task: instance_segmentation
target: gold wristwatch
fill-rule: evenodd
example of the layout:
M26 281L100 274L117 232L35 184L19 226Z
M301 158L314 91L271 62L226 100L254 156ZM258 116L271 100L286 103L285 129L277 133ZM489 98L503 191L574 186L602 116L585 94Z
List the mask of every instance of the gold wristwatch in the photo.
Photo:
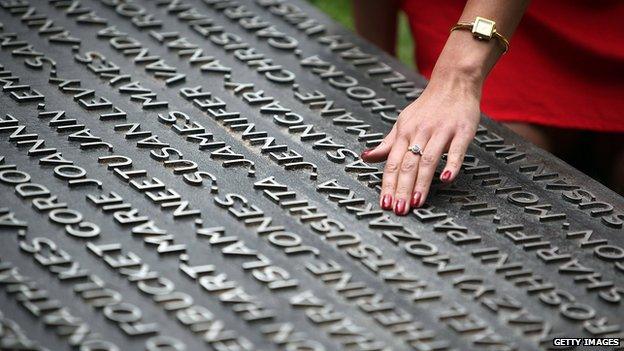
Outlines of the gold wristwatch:
M483 40L488 41L494 38L500 43L502 44L504 50L503 53L507 52L509 48L509 41L502 35L496 31L496 25L495 21L491 20L481 17L476 17L474 22L470 23L464 22L459 22L451 28L451 32L458 29L462 29L471 30L473 37L479 40Z

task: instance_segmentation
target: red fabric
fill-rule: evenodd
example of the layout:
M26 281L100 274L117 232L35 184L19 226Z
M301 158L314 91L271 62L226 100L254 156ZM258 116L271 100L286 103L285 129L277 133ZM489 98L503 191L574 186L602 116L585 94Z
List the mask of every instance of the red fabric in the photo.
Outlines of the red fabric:
M624 0L533 0L512 39L510 49L499 61L489 76L484 87L481 107L484 113L499 121L526 122L559 127L615 132L624 132ZM458 0L404 0L403 8L408 16L415 41L417 65L422 74L429 78L436 61L448 36L450 27L458 21L466 1Z

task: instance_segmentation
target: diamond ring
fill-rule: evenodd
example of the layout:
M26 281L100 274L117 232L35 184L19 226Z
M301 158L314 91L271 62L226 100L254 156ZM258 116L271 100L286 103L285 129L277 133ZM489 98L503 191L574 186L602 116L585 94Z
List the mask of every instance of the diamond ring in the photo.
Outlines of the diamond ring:
M422 155L422 150L418 144L415 144L409 148L408 151L410 151L416 155Z

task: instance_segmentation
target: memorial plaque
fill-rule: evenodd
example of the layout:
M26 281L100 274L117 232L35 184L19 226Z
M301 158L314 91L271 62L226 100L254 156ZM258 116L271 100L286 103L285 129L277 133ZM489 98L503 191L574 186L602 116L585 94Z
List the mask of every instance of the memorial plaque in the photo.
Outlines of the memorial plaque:
M374 47L334 23L304 1L273 0L145 0L1 0L0 5L0 267L0 350L94 350L526 350L559 348L554 338L621 339L624 320L624 198L484 117L456 182L446 187L435 181L426 205L401 218L377 206L383 165L364 163L359 152L380 142L402 108L418 97L426 82Z

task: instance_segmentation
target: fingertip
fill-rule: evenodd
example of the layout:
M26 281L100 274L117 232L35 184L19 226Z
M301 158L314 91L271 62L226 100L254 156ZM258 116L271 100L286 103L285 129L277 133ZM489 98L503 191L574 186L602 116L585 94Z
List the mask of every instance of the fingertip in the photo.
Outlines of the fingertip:
M424 193L420 196L420 198L416 206L416 208L419 208L423 206L426 200L428 194Z
M409 209L407 206L406 201L403 199L398 199L395 204L394 211L395 214L398 215L402 216L406 215Z
M360 157L363 159L365 159L376 149L372 148L368 148L370 149L366 149L361 153Z
M386 194L387 195L383 195L380 201L381 208L384 210L391 210L392 208L392 201L393 203L392 195Z
M363 161L375 163L384 161L387 157L387 152L383 152L382 150L372 149L367 149L362 152L360 156Z
M410 207L414 208L419 207L421 198L421 194L419 191L415 191L413 195L410 203Z
M440 176L440 180L445 183L449 183L452 181L453 177L453 173L451 170L447 169L445 170L444 170Z

